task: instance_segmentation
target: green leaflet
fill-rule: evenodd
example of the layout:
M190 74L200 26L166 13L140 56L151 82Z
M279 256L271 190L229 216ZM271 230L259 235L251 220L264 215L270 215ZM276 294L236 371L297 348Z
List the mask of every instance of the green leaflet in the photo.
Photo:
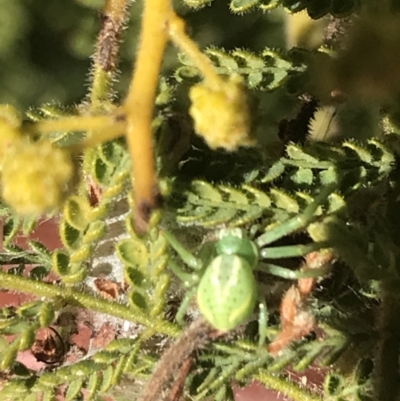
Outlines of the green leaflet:
M291 60L290 55L285 55L281 52L275 51L271 49L264 49L260 54L255 54L248 51L239 49L229 52L215 48L209 48L205 52L211 59L215 66L218 73L225 76L237 75L241 75L245 80L249 88L254 89L271 91L285 85L286 80L290 74L306 71L306 65L296 64ZM187 58L181 55L180 60L184 66L176 69L175 76L179 82L187 79L192 80L198 76L199 72L191 63Z

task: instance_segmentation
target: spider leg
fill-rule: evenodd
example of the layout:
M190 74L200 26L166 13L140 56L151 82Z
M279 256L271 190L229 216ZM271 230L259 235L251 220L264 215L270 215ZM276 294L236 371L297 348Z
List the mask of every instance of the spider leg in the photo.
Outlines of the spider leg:
M189 291L186 294L178 310L176 315L176 319L177 323L181 326L185 325L184 317L189 306L191 300L195 294L198 288L194 288Z
M185 247L182 244L173 234L167 231L163 231L162 234L167 241L178 254L182 258L183 262L187 264L190 267L195 270L199 270L204 266L201 260L197 258Z
M312 252L317 251L321 249L330 247L326 242L316 242L304 245L302 244L296 245L283 246L273 247L266 247L260 250L260 257L267 259L279 259L284 258L299 257L304 256Z
M199 277L197 273L189 273L183 270L175 261L170 259L168 264L171 269L174 273L182 282L184 286L184 287L189 288L198 283L199 279Z
M305 228L313 221L314 215L318 208L328 197L334 190L335 186L331 185L326 188L316 197L314 201L307 206L303 213L288 220L266 232L257 238L255 242L259 248L261 248L271 243L292 233Z
M259 339L258 344L261 349L264 346L267 336L268 311L266 303L265 298L260 295L259 296L259 316L258 321Z
M280 277L285 279L296 280L303 278L315 278L323 276L330 272L332 266L329 264L324 265L319 268L317 268L310 270L293 270L279 266L274 264L265 263L261 263L257 266L257 270L276 276Z

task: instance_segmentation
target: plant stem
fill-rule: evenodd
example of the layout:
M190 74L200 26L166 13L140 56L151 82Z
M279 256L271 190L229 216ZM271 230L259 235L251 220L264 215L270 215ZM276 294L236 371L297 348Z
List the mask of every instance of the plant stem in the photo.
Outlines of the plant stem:
M93 146L108 140L114 139L123 135L126 128L126 123L124 119L119 118L119 114L114 114L99 116L85 116L85 115L61 118L56 120L43 120L34 124L32 128L28 127L28 131L37 132L41 134L45 134L57 132L86 131L96 131L96 137L94 138L88 137L84 142L84 146Z
M213 333L215 333L215 329L210 326L203 318L199 318L192 323L170 347L164 352L155 369L150 380L148 382L140 400L143 401L164 400L166 395L163 391L170 381L172 377L176 378L177 374L179 375L179 371L182 367L196 350L203 347L211 341Z
M264 370L260 370L262 371L254 375L254 379L259 381L265 385L270 389L278 392L296 401L322 401L322 399L315 394L304 388L302 388L288 379L270 373Z
M120 318L138 323L155 330L156 332L165 334L172 337L176 337L180 331L177 326L165 321L158 321L137 310L132 309L127 306L88 294L80 292L77 289L64 287L47 283L36 281L10 274L0 271L0 278L1 288L32 294L37 296L50 298L59 297L70 303L77 305L85 309L107 314Z
M218 89L223 82L222 78L218 75L215 68L208 57L200 51L197 45L185 32L185 25L183 20L174 14L169 22L169 35L173 43L188 56L189 56L196 67L200 70L209 86Z
M156 206L156 195L158 191L154 163L151 124L156 93L161 66L168 38L166 29L168 20L172 12L171 0L145 0L144 13L142 20L142 28L135 70L126 100L123 107L126 113L127 125L127 142L133 165L133 186L135 190L136 217L135 224L138 231L146 231L150 213Z
M105 101L109 100L111 96L111 86L116 70L121 37L128 10L128 0L106 0L102 14L102 27L99 34L94 59L92 77L92 83L90 93L90 106L91 110L96 110L101 109Z

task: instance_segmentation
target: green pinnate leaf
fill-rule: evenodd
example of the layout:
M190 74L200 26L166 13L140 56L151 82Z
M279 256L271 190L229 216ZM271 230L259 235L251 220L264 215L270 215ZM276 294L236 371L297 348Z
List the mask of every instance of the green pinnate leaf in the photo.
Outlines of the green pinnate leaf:
M88 398L89 400L93 400L96 396L96 395L99 391L101 384L101 378L99 372L96 372L91 374L88 380L86 387L86 389L88 393Z
M6 339L5 337L1 336L0 337L0 353L4 351L9 345L9 343Z
M136 266L140 269L145 268L148 264L149 260L149 256L146 247L142 242L135 240L130 239L126 239L118 243L116 247L117 253L120 259L125 263L132 266Z
M107 228L107 224L103 221L95 221L91 223L90 223L82 239L83 244L88 244L99 240L105 235Z
M213 61L218 65L228 72L236 71L238 68L238 64L232 56L222 50L220 50L216 48L209 48L206 52Z
M102 393L104 393L110 389L112 385L112 380L113 376L114 368L112 365L108 365L106 368L101 371L102 375L102 380L101 387L99 392Z
M124 372L128 359L128 355L122 355L124 356L120 357L118 362L115 367L114 373L112 378L112 382L113 386L116 386L120 381Z
M272 10L280 5L280 0L262 0L264 1L260 1L259 5L258 5L260 9L264 11L268 11Z
M88 224L87 216L88 216L90 210L90 206L88 201L85 197L74 196L67 199L64 208L64 216L66 220L69 225L77 230L81 231L85 230Z
M242 192L233 188L226 186L221 185L217 188L222 191L226 193L228 196L229 201L232 202L242 204L248 204L248 199L246 195Z
M29 327L30 327L30 323L25 320L21 320L17 318L13 318L15 319L8 319L8 321L4 321L0 322L0 333L6 335L10 335L17 334L25 330Z
M5 371L11 369L16 359L18 352L18 342L14 341L9 347L0 354L0 369L1 371Z
M31 301L33 302L26 303L21 306L17 309L17 313L19 316L29 318L37 316L37 315L40 311L43 305L43 301Z
M80 393L83 385L83 380L84 379L80 378L71 381L65 394L65 400L67 401L71 401L75 400Z
M302 147L295 144L289 144L286 148L286 152L291 159L296 160L303 161L318 166L321 161L319 159L308 153L306 153Z
M40 309L39 316L39 322L42 328L43 327L47 327L54 321L55 317L55 312L53 303L49 302L47 302L42 304Z
M43 392L42 397L42 401L55 401L56 399L55 389L56 391L55 387L54 389L47 389L44 391Z
M132 306L138 308L143 311L147 311L148 307L148 304L146 299L144 295L138 291L135 291L135 290L131 292L129 298Z
M64 276L70 273L71 269L70 268L70 262L69 255L61 251L57 250L53 252L52 257L52 266L55 272L61 276Z
M72 285L80 283L87 277L88 273L88 269L84 266L79 265L79 267L77 267L73 268L69 274L65 275L62 277L62 281L66 284Z
M81 235L81 231L76 229L69 224L66 220L62 220L60 224L60 237L63 244L67 249L71 250L76 249L77 245L78 246Z
M302 185L311 186L313 182L314 176L312 170L307 168L299 168L295 173L291 175L291 179L292 179L294 183L300 186Z
M22 222L22 230L23 234L27 236L33 232L37 225L37 218L35 217L25 217Z
M271 200L269 196L264 192L262 191L247 185L243 185L242 188L244 189L252 195L253 195L255 203L261 207L264 208L269 208L271 205Z
M254 8L258 5L259 1L260 0L232 0L230 3L230 8L232 12L237 13L243 13L250 10Z
M145 282L146 278L142 272L142 271L138 269L131 266L126 266L124 273L125 279L130 286L134 286L141 287L144 282Z
M39 241L33 240L29 240L28 242L29 246L35 253L39 255L42 260L45 261L50 262L51 258L51 253L47 247L42 243Z
M26 380L22 378L18 378L13 380L6 383L5 383L4 387L0 390L0 394L4 400L15 400L17 397L18 400L25 400L25 399L28 395L29 388L26 385Z
M295 199L291 196L285 192L277 188L271 188L270 192L274 200L275 205L280 208L290 212L293 213L298 213L299 211L299 205Z
M99 157L98 157L94 159L92 166L92 175L94 180L98 183L103 185L107 185L109 182L112 175L113 170L114 172L114 167L107 164Z
M73 251L70 255L70 262L78 264L89 259L90 258L92 254L94 249L94 245L92 244L82 244L79 248Z
M3 226L3 242L4 246L11 244L15 237L18 233L20 225L20 218L17 216L10 216L12 217L8 217Z
M356 153L360 160L366 163L371 164L373 161L373 156L367 149L360 145L355 143L354 141L346 141L343 143L343 147L347 149L350 149Z
M319 178L321 182L324 186L326 185L330 185L335 183L339 183L339 178L340 178L336 169L334 168L329 168L326 170L324 170L319 173Z
M121 355L119 351L110 351L106 350L108 351L103 351L96 353L94 357L93 356L93 361L100 364L110 364L118 360Z
M205 227L211 227L226 223L232 219L233 219L237 212L238 211L233 208L228 208L224 209L218 209L213 213L210 214L202 219L202 225Z
M202 198L210 200L216 202L222 202L222 196L220 192L214 187L208 183L204 181L196 181L192 182L192 187L195 193L199 195Z
M35 340L36 334L36 327L32 326L22 332L19 337L19 351L23 351L27 350L31 348Z
M268 170L264 177L262 178L261 182L265 183L272 182L283 174L285 170L285 165L280 161L278 161L273 164Z
M199 9L204 8L204 7L209 5L213 0L184 0L184 3L188 5L190 7L195 9Z
M282 53L267 48L259 54L255 54L249 51L239 49L229 52L215 48L205 50L214 63L219 74L228 76L239 75L243 77L248 87L260 90L272 91L285 84L285 82L289 75L295 72L303 72L306 67L299 63L296 65L287 57ZM182 57L180 60L185 65L177 69L175 75L178 81L187 80L193 81L200 73L187 58ZM309 60L310 56L308 54L308 58L304 57L302 58Z
M324 382L324 394L327 396L335 396L339 395L343 388L345 384L343 379L342 377L338 375L333 373L330 373L325 377Z
M115 141L111 141L105 142L99 147L99 156L102 160L105 163L111 166L115 166L119 164L121 160L122 154L122 148L118 140Z

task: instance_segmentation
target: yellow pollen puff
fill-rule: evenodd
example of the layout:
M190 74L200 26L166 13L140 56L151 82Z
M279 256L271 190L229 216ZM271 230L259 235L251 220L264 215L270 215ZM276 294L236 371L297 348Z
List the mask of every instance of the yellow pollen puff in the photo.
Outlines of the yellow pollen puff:
M63 201L69 183L73 177L74 171L73 165L70 154L65 150L55 147L47 142L33 143L23 140L10 148L5 155L3 167L2 180L2 191L3 199L14 208L17 213L23 215L38 215L55 209L60 206Z
M248 98L242 81L240 77L236 76L224 81L216 88L208 86L206 83L201 83L192 87L190 91L190 97L192 104L190 109L190 113L194 121L196 132L205 139L209 147L213 149L219 148L223 148L229 151L234 151L243 146L254 146L256 142L251 135L251 122Z

